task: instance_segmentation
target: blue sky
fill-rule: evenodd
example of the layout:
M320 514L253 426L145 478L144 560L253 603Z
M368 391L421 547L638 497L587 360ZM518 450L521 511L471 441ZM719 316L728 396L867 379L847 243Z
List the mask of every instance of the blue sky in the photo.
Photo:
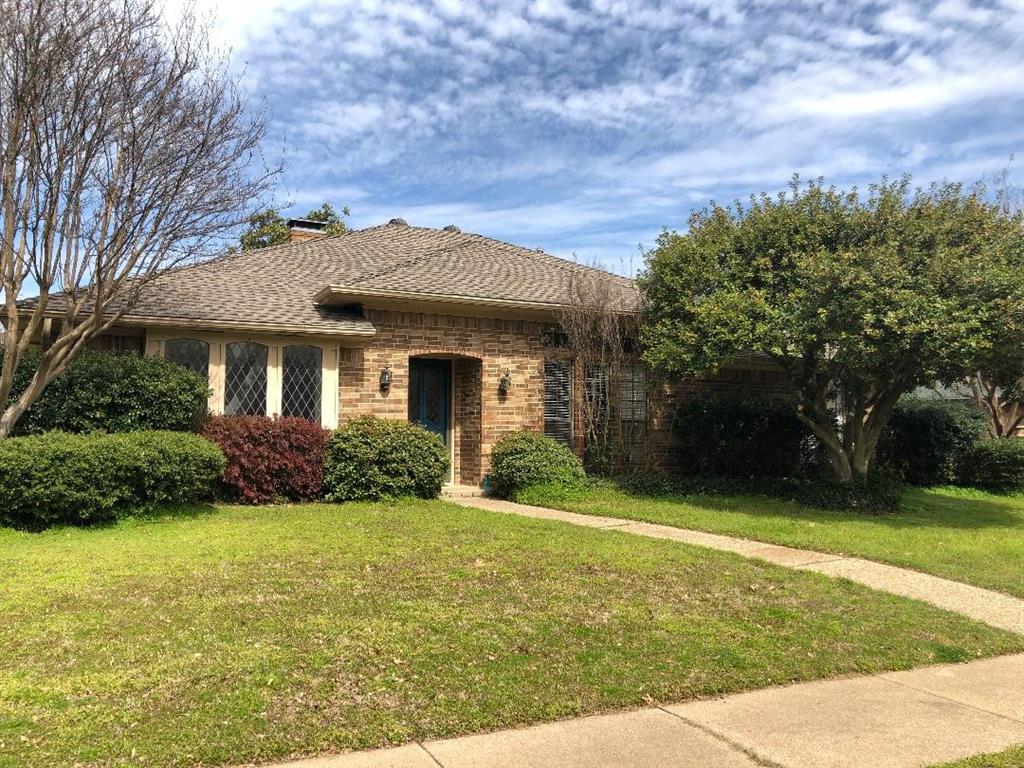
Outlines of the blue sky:
M335 3L267 0L217 2L216 32L244 71L251 98L265 105L269 119L267 155L286 164L276 199L298 214L325 200L352 208L352 226L369 226L399 215L417 226L459 225L464 229L631 273L640 266L638 244L650 245L662 227L684 228L688 211L709 201L781 189L794 171L845 186L910 171L919 182L947 179L973 181L1004 168L1012 154L1017 184L1024 179L1024 0L888 3L699 1L684 3L528 1Z

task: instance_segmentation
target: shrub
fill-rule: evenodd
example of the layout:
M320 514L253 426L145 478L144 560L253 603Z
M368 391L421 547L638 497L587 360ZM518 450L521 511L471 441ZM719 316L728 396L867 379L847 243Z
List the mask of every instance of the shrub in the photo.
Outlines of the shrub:
M326 449L324 482L325 498L329 501L338 502L412 496L423 498L437 498L449 470L448 453L440 437L413 423L364 416L348 422L334 432Z
M670 478L663 475L639 473L625 475L616 479L616 484L628 493L640 496L757 495L785 499L820 508L875 513L898 511L901 501L901 486L897 474L879 472L847 485L841 485L832 481L812 478L731 478L691 476Z
M211 491L224 463L223 455L216 445L197 435L162 431L148 431L135 433L77 435L58 432L0 440L0 523L38 529L56 523L86 524L149 511L158 505L190 502L205 496Z
M682 401L677 408L673 421L673 431L678 449L679 468L684 475L720 477L792 477L801 473L804 461L804 449L809 433L796 415L794 405L786 400L707 394L698 394Z
M811 480L797 483L788 498L805 505L828 509L864 512L865 513L885 513L898 511L901 505L902 487L899 476L891 472L878 472L869 474L866 478L855 478L851 483L841 484L828 480Z
M1024 439L1016 438L983 439L974 445L962 455L959 468L959 480L963 484L996 491L1011 491L1024 490Z
M543 435L528 431L521 431L505 435L496 442L491 453L490 485L492 493L503 498L515 498L518 493L534 485L559 485L571 487L581 485L587 477L580 459L564 445Z
M202 433L220 447L228 461L217 488L221 497L250 504L266 504L282 498L298 502L320 498L322 494L325 448L331 432L310 421L295 417L273 418L258 416L222 416L209 419L203 426Z
M986 432L986 418L984 412L973 404L956 401L907 397L900 400L893 412L884 446L879 457L882 461L888 460L892 466L902 472L907 481L916 485L950 484L957 481L957 468L961 458Z
M146 430L196 431L207 410L208 385L204 378L191 371L161 358L83 350L63 373L52 382L15 426L18 435L37 434L54 430L75 433L87 433L99 430L113 433ZM38 365L39 351L31 350L21 361L16 374L12 399L26 388Z

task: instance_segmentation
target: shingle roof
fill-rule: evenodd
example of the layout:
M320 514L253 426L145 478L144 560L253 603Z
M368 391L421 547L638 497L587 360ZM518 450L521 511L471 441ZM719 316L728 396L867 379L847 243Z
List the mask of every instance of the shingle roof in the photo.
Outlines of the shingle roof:
M206 321L222 324L276 325L329 333L373 333L372 325L348 311L316 305L313 297L328 285L345 287L348 293L391 291L434 297L454 295L479 298L493 302L566 304L572 276L589 275L609 281L626 307L636 305L637 290L632 280L536 251L470 233L392 223L338 235L228 255L162 275L147 286L128 318L142 319Z

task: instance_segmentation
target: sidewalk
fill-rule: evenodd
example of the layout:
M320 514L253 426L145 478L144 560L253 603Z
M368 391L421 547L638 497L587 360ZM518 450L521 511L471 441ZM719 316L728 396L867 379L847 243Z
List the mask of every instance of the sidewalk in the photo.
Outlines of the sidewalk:
M1024 740L1024 653L958 665L939 666L859 678L812 682L681 704L545 724L526 728L281 764L281 768L583 768L753 768L771 766L791 768L910 768L959 759L970 755L998 751Z
M1024 741L1024 654L857 678L810 682L673 705L551 723L524 728L280 764L280 768L732 768L917 768L1002 749ZM479 496L461 489L451 489L446 499L463 506L683 542L769 561L773 564L845 578L879 590L917 599L1024 635L1024 600L914 571L868 561L667 526L533 507Z
M906 569L857 558L804 550L727 536L625 519L587 515L520 504L461 493L446 494L446 500L465 506L541 519L556 520L592 528L610 529L653 538L666 539L734 553L749 558L762 559L777 565L817 572L828 576L844 578L878 590L920 600L1002 629L1024 634L1024 600L1009 595Z

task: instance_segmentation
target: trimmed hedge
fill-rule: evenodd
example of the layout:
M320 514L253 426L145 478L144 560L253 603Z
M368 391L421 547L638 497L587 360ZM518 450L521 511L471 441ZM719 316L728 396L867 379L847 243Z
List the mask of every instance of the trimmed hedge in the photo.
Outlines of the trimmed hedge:
M59 523L84 524L109 520L122 516L144 513L159 505L190 502L209 495L224 464L224 457L217 446L198 435L162 430L130 433L78 435L58 432L0 440L0 523L35 529Z
M437 498L449 471L448 451L439 437L420 426L409 422L382 419L372 416L364 416L348 422L334 432L326 449L324 477L324 492L327 501L338 502L414 496L422 498Z
M312 421L293 417L272 418L260 416L221 416L208 419L202 427L202 434L220 447L228 461L218 484L218 494L221 498L251 504L266 504L281 499L304 501L321 498L323 484L325 449L331 433Z
M101 431L112 433L147 430L197 431L207 409L208 386L205 379L191 371L161 358L83 350L72 362L67 370L55 379L19 421L15 429L17 435L38 434L55 430L74 433ZM22 360L16 373L12 399L27 387L38 366L39 350L30 350Z
M959 474L961 483L989 490L1003 492L1024 490L1024 439L1018 438L982 439L964 453L960 459Z
M894 410L879 458L884 462L886 458L911 484L924 486L957 483L960 460L984 435L986 430L986 417L982 410L972 403L915 397L905 397L900 400Z
M491 454L490 490L494 495L504 498L515 498L517 493L535 485L559 485L567 487L579 486L586 481L586 474L579 458L564 445L546 436L531 431L521 431L502 436L494 445Z
M678 465L682 475L712 477L793 477L801 474L805 460L805 447L809 432L796 415L794 404L790 401L749 396L732 396L713 393L700 393L683 400L676 409L672 427L678 450Z

